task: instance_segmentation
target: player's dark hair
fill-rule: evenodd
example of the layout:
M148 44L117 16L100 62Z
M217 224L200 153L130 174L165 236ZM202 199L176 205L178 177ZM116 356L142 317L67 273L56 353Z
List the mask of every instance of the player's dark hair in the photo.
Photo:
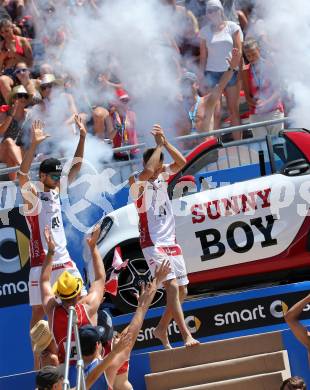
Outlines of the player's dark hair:
M148 148L143 154L143 162L146 164L149 160L153 154L155 152L156 148ZM161 163L164 159L164 155L163 152L161 152L160 157L160 161Z

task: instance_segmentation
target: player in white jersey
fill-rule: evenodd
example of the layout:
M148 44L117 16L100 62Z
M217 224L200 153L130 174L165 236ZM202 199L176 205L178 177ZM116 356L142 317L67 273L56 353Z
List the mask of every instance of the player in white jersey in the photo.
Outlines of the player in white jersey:
M186 160L178 150L167 141L163 131L159 125L154 125L152 133L158 146L144 151L143 160L144 169L140 174L130 177L129 181L132 195L135 201L139 216L140 245L153 277L156 269L165 260L169 260L171 270L163 283L167 297L167 305L164 313L154 332L155 337L159 338L166 348L171 348L167 330L172 317L176 322L186 346L192 346L200 343L191 336L185 322L181 305L187 293L188 279L185 264L180 246L176 244L175 229L175 222L171 203L167 191L167 180L170 174L175 174L185 165ZM163 165L164 157L162 148L165 148L175 162L169 165Z
M21 189L24 201L24 208L26 219L30 232L30 263L29 286L29 299L32 309L31 328L41 319L44 317L39 284L42 266L48 250L44 237L44 228L48 226L56 244L55 251L53 255L53 269L51 279L52 284L56 280L65 269L77 277L81 277L76 265L70 256L67 250L67 245L62 218L59 191L59 187L62 170L62 166L60 161L54 158L50 158L42 162L39 169L39 177L41 188L37 189L35 185L30 182L28 174L38 145L50 136L44 133L44 127L42 121L34 121L32 128L32 138L30 147L25 154L18 173L19 184ZM75 122L80 131L80 135L79 142L74 157L79 159L77 164L73 162L68 175L68 183L73 181L80 169L83 156L85 139L87 131L81 117L77 115L75 118Z

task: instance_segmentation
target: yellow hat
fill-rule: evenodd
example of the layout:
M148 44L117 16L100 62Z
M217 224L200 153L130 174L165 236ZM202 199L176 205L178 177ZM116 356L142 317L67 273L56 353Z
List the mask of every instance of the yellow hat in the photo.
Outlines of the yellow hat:
M82 288L83 282L81 278L74 277L72 274L67 271L64 271L59 277L53 286L53 291L55 295L64 300L73 298L77 296L80 292Z
M30 332L33 347L33 351L37 353L41 353L42 352L48 347L51 342L53 338L48 325L48 322L43 320L39 320L33 327Z

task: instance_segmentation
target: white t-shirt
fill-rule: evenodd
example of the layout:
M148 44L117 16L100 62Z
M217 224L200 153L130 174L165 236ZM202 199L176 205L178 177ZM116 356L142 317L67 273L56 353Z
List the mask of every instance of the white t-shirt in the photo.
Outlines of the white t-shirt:
M208 55L206 67L206 71L223 72L227 70L229 65L228 64L226 58L231 56L231 52L233 48L233 35L239 30L242 42L243 36L240 28L235 22L227 21L224 28L220 31L214 31L207 25L202 28L200 32L200 35L202 39L206 40L206 44L208 51Z

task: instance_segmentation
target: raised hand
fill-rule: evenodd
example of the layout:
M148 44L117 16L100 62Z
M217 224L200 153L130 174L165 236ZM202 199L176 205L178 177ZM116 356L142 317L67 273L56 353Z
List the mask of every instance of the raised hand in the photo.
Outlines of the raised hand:
M116 354L121 352L132 343L132 335L126 331L119 336L115 336L113 339L112 344L112 351Z
M167 276L171 271L170 263L168 260L164 260L161 264L159 268L156 268L154 281L155 280L156 280L156 284L157 286L161 284L165 279Z
M148 308L150 304L151 304L154 297L154 295L157 289L156 281L154 279L153 281L146 284L147 285L142 284L141 286L141 290L140 294L135 294L137 298L138 302L138 306L141 307Z
M91 236L86 239L88 245L91 250L93 250L96 246L96 244L98 240L101 230L100 229L100 224L96 224L91 234Z
M85 137L86 137L87 132L87 128L86 127L83 119L81 115L79 114L78 114L74 116L74 120L76 125L78 128L80 132L80 136Z
M44 126L43 122L39 120L35 120L32 125L32 143L36 144L37 145L44 141L47 138L51 136L49 135L44 133Z
M238 49L237 48L233 48L231 58L227 58L227 60L229 64L229 66L233 69L237 68L239 66L240 60L241 55Z
M55 251L55 246L56 246L49 228L47 225L44 230L44 236L48 247L48 251L52 253L56 252Z
M154 137L157 145L159 146L163 146L165 144L166 140L166 138L163 130L159 124L155 124L152 129L151 133Z

